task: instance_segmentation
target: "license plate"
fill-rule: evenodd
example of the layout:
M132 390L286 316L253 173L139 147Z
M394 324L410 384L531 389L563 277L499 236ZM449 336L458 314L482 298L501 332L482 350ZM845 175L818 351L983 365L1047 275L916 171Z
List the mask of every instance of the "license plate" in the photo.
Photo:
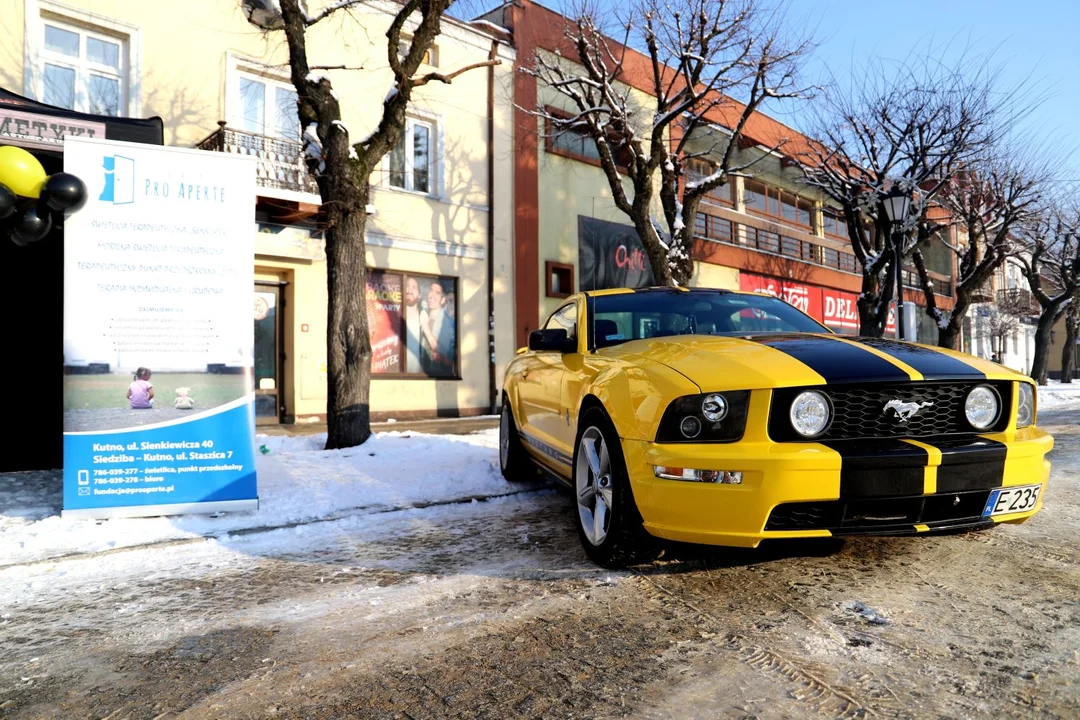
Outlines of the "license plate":
M1042 485L1031 485L996 489L992 491L981 515L985 517L1029 511L1035 507Z

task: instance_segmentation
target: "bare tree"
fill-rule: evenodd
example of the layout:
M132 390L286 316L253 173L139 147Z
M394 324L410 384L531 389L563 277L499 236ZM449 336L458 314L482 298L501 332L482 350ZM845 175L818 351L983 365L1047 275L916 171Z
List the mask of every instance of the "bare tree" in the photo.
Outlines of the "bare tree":
M543 119L547 136L574 131L588 136L595 145L617 208L630 218L644 246L657 283L685 285L694 270L690 252L699 200L747 171L756 160L743 157L739 147L750 119L765 100L798 97L805 92L798 87L795 71L810 45L805 42L785 44L781 38L778 19L750 0L643 0L631 6L620 30L619 43L606 35L599 17L609 12L586 0L578 5L564 33L568 51L553 57L540 51L525 70L569 101L573 111L564 116L542 106L530 110ZM709 173L687 181L687 161L693 158L713 158ZM634 76L656 104L642 107L636 103L629 76ZM627 51L628 46L642 47L646 60ZM654 215L658 199L663 221ZM741 103L730 98L736 94L745 100Z
M1045 209L1042 218L1024 233L1025 251L1017 255L1017 260L1042 311L1036 327L1034 355L1030 376L1044 386L1048 379L1048 363L1054 323L1080 298L1080 208L1056 205Z
M938 230L936 234L917 244L912 253L912 261L917 270L926 303L925 311L938 327L938 345L956 349L965 316L974 297L1015 250L1013 235L1022 224L1031 220L1036 212L1049 172L1044 164L1025 162L1020 155L1009 153L1005 158L985 158L956 173L937 194L935 200L949 217L948 221L939 223L929 220L919 225L920 234ZM942 242L955 257L955 303L951 312L944 312L938 307L933 284L924 257L927 242ZM953 241L949 240L946 226L949 222L963 237Z
M986 325L990 340L990 344L993 354L992 361L1001 363L1005 353L1008 339L1016 334L1020 326L1020 308L1013 302L997 303L989 309Z
M927 55L891 67L879 61L853 70L851 81L846 87L834 82L819 107L814 130L817 140L801 159L807 183L819 189L839 207L846 221L852 250L862 270L862 292L858 301L861 335L882 336L896 288L892 231L881 201L894 186L914 196L901 232L903 258L942 230L938 222L931 220L931 209L956 172L987 152L1017 115L1011 110L1018 101L1019 90L1000 87L999 74L985 59L963 56L950 67Z
M341 106L329 76L321 70L350 71L344 67L320 67L309 60L308 31L328 18L363 4L365 0L337 0L310 14L303 0L240 0L250 22L269 32L283 32L287 43L291 80L298 94L298 110L308 168L318 183L321 200L321 220L325 225L328 289L327 359L328 387L327 410L328 428L327 449L350 447L363 443L370 435L369 395L371 348L366 309L365 229L368 215L370 174L403 137L407 109L414 89L432 82L448 83L468 69L494 64L497 60L467 66L446 74L433 72L417 74L423 60L439 33L441 21L454 0L405 0L392 18L386 37L386 55L393 82L381 103L381 114L374 130L364 139L354 140L341 120Z

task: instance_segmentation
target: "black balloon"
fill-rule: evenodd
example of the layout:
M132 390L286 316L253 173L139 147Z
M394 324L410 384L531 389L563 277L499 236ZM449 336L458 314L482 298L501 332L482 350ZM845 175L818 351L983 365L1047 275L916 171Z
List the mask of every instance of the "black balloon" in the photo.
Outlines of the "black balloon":
M42 213L36 205L31 205L24 208L21 214L14 219L9 232L11 240L17 245L24 246L42 239L50 232L52 225L49 215Z
M0 184L0 220L7 218L14 214L18 208L16 195L6 185Z
M59 172L48 177L41 190L40 201L47 205L51 210L58 211L76 212L85 204L87 197L87 188L81 179L69 173Z

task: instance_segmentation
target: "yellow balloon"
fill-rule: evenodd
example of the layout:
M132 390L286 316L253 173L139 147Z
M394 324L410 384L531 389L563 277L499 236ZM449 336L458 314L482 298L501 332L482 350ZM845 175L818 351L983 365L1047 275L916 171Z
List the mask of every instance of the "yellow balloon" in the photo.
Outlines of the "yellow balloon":
M44 169L38 160L29 152L21 148L13 146L0 146L0 183L6 186L17 195L30 198L38 198L43 184L47 177Z

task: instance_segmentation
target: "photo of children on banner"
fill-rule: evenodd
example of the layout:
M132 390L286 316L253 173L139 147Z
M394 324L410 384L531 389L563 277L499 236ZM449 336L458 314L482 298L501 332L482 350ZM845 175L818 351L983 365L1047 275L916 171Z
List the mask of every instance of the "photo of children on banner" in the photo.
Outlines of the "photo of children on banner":
M406 361L405 372L411 374L423 374L431 376L453 376L456 355L455 300L452 281L444 284L442 280L407 276L405 280L404 300Z
M154 393L153 386L150 381L151 376L151 372L148 368L140 367L135 372L133 381L129 386L127 392L127 397L130 403L132 409L152 409L153 405Z

